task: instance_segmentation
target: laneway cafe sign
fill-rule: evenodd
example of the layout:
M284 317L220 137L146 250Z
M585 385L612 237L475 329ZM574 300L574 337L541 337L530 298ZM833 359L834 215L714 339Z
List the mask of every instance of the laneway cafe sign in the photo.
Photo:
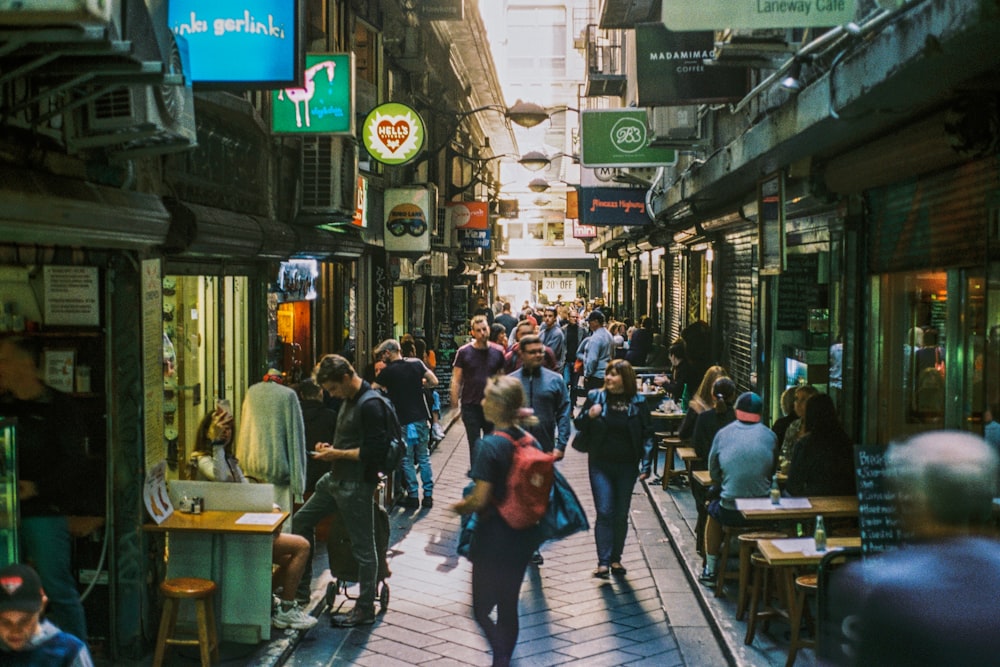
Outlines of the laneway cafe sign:
M404 104L390 102L378 106L369 113L364 122L362 135L364 147L375 160L384 164L401 165L413 160L421 151L425 138L425 126L419 114L412 108Z
M714 59L714 35L713 31L671 32L660 23L637 24L635 29L638 105L646 107L725 103L742 99L749 90L749 68L712 66L705 63Z
M583 111L581 123L582 142L581 161L585 167L645 166L662 166L675 164L677 159L676 152L672 149L656 146L649 146L649 132L647 122L647 113L645 109Z
M353 53L312 53L305 56L304 84L300 87L293 87L272 91L272 131L276 133L353 135L355 131L354 116Z
M843 25L855 19L855 0L712 0L708 2L690 2L686 0L662 0L662 22L670 31L716 30L726 28L784 28Z
M580 222L585 225L610 226L629 226L644 225L650 222L646 209L646 189L594 187L596 188L580 188Z

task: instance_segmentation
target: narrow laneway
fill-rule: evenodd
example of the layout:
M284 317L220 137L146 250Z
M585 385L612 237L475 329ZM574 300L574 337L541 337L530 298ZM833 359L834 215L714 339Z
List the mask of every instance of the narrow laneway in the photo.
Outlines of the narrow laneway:
M595 558L592 533L581 534L543 547L544 565L530 566L521 593L521 631L514 662L515 666L571 664L602 665L702 665L716 667L727 663L641 485L637 485L633 499L632 528L623 562L630 572L623 580L604 581L590 577ZM471 564L454 553L459 522L447 507L457 501L466 482L468 450L460 420L455 422L433 457L437 483L433 510L392 510L390 599L387 612L370 628L348 630L332 628L325 613L319 624L296 643L292 637L284 664L294 667L334 665L485 665L490 663L488 647L471 615ZM560 465L592 517L593 513L585 457L572 450ZM324 552L315 558L314 602L322 596L330 579Z

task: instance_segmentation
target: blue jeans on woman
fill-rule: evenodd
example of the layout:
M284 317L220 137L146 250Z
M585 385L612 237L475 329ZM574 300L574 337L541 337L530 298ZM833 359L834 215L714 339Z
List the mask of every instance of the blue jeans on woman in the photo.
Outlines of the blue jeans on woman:
M628 528L628 518L632 493L638 474L638 464L605 461L589 457L589 478L597 516L594 527L599 567L607 567L612 563L620 563Z
M415 421L402 426L407 447L407 451L402 462L403 475L408 497L417 498L420 490L414 465L414 456L420 469L420 479L423 489L423 497L430 498L433 494L433 488L434 484L428 449L429 435L429 424L425 421Z

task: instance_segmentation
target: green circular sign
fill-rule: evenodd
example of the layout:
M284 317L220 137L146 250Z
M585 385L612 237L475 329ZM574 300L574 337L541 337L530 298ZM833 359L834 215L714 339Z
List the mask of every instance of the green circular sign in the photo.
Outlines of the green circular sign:
M420 152L423 146L425 135L425 126L419 114L409 106L399 103L390 102L378 106L369 113L364 122L362 135L365 148L374 159L384 164L401 165L413 160Z
M645 122L639 119L630 117L622 117L611 128L610 139L614 147L623 153L630 154L639 151L647 146L647 130Z

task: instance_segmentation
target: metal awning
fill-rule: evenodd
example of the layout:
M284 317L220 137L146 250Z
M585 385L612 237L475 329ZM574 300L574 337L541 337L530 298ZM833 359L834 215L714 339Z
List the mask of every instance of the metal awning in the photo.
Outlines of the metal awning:
M95 185L91 183L8 166L0 166L0 242L128 249L150 249L162 244L166 238L171 217L157 196Z

